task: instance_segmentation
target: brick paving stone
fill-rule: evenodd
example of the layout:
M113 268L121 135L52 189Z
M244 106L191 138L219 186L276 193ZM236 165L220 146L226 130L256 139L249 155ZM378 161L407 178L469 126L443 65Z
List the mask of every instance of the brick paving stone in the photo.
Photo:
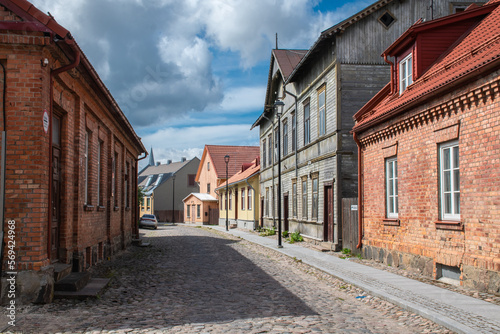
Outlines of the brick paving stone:
M6 328L5 313L0 322L0 332L39 333L262 333L423 333L451 333L450 331L429 321L366 293L321 271L273 250L213 230L183 226L161 226L156 230L142 230L144 241L152 243L148 248L131 247L111 260L91 268L94 277L112 277L110 285L100 299L83 301L57 300L52 304L26 307L18 310L16 327Z

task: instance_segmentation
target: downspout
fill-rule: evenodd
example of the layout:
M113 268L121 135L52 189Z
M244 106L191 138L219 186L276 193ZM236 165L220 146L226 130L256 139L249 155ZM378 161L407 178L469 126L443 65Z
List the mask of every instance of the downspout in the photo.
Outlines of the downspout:
M388 61L387 54L384 54L384 61L390 65L390 69L391 85L391 89L390 94L391 96L394 92L394 82L395 84L394 77L394 63L389 60Z
M363 174L361 169L362 165L361 144L355 132L353 132L353 138L356 143L358 147L358 244L355 248L360 249L362 246L363 229L362 220L363 213L362 192L362 178Z
M49 205L51 205L52 193L52 158L52 129L53 107L53 102L54 78L55 76L72 69L79 65L80 61L80 52L71 37L65 37L64 42L71 47L75 54L74 62L70 64L51 71L50 74L50 95L49 97L50 101L49 114L49 141L48 145L49 151L49 192ZM48 215L48 242L47 247L48 257L50 260L51 254L51 234L52 210L49 206Z
M138 196L135 196L137 201L136 206L135 204L136 209L135 216L134 231L136 239L140 238L139 237L139 230L138 226L139 216L139 210L138 208L140 203L138 201ZM149 156L147 150L144 157L136 159L136 171L134 176L136 181L136 191L138 192L138 166L139 162Z
M5 225L5 183L6 179L5 175L6 169L6 138L7 140L6 131L6 112L5 108L6 104L6 70L3 64L0 61L0 65L3 70L3 90L2 101L3 123L3 128L1 134L1 162L0 197L0 215L1 219L2 227L0 235L0 277L2 276L3 270L4 241Z

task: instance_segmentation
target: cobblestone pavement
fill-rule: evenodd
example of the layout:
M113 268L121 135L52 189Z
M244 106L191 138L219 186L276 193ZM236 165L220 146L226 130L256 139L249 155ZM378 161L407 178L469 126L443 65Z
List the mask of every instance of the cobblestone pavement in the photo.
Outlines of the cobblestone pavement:
M16 326L5 331L28 333L223 333L449 333L448 330L380 299L366 295L363 291L305 264L269 249L207 229L182 226L161 226L156 230L142 230L144 241L152 243L148 248L131 247L113 259L93 268L93 276L112 277L110 286L100 299L81 301L59 300L47 305L27 307L19 311ZM0 320L0 331L6 323L5 319Z

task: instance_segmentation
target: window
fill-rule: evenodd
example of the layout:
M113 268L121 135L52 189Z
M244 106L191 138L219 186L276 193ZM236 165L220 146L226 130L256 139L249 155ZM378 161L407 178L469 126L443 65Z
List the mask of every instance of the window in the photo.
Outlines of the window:
M390 13L387 10L385 13L378 18L378 20L385 28L389 28L395 21L396 20L394 16Z
M268 216L269 216L269 188L266 188L265 205L265 215Z
M302 217L303 219L307 219L308 215L308 211L307 194L307 177L304 177L302 180Z
M279 135L280 135L278 130L276 129L275 128L274 135L274 161L277 162L279 158L278 155L278 147Z
M268 163L271 167L273 165L272 154L272 136L271 133L268 137Z
M247 206L248 210L252 210L252 198L253 194L252 193L252 189L250 188L248 188L248 193L247 200L248 202Z
M190 218L190 207L192 206L188 205L186 207L186 214L187 218Z
M292 115L292 151L295 152L296 150L296 116L294 112Z
M188 186L190 187L194 187L195 185L195 181L196 175L194 174L188 174Z
M267 155L266 157L267 152L266 151L266 139L264 139L263 142L263 161L262 166L264 169L266 165L266 161Z
M129 192L130 194L129 183L130 185L129 178L129 162L126 162L124 179L124 183L125 199L125 203L124 203L126 208L129 208L129 203L130 205L129 198L130 200Z
M409 55L402 60L399 64L399 73L400 71L399 78L400 90L400 94L404 92L409 85L413 83L412 76L412 54L410 53Z
M323 87L318 90L318 130L319 136L322 136L326 134L326 91L325 86L321 86Z
M297 217L297 182L298 181L294 180L292 182L292 213L293 217Z
M385 164L386 166L386 202L387 218L398 218L398 181L397 162L397 158L391 158L386 160Z
M225 210L228 210L228 193L225 193Z
M207 162L207 170L210 171L210 162Z
M441 144L439 157L440 161L440 203L441 219L446 220L460 220L460 185L459 162L459 148L457 140L446 144L442 145Z
M199 203L197 206L197 218L201 218L201 206Z
M306 104L304 104L304 145L306 145L310 143L310 108L309 101L308 99Z
M112 162L112 195L114 198L114 206L117 207L118 207L118 201L117 190L118 184L117 171L118 155L115 151L115 155L114 158Z
M146 205L148 212L150 209L150 205L151 201L149 196L147 199L147 205Z
M98 149L97 154L97 205L100 206L102 205L101 192L101 186L102 178L101 180L102 170L101 172L102 167L101 160L102 156L102 152L103 142L99 141Z
M312 182L312 217L313 219L317 219L318 217L318 199L319 201L318 192L318 177L317 175L313 177Z
M211 189L211 185L209 182L207 185L207 194L210 194Z
M232 210L232 193L230 190L229 195L229 210Z
M286 156L288 153L288 124L287 120L284 120L283 123L283 156Z
M241 189L241 210L245 210L245 189L243 189L245 188Z
M85 183L84 181L85 203L83 204L87 205L90 204L90 196L89 185L90 181L89 176L89 169L90 159L89 155L90 149L89 151L90 137L91 135L89 131L86 131L85 136L85 150L84 155L85 163L84 170L85 176L84 174Z

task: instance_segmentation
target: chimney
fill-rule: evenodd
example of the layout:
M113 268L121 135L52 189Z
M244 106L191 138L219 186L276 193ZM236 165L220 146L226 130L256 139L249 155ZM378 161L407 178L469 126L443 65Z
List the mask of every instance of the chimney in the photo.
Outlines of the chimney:
M181 160L181 162L185 162L186 161L186 157L182 157Z
M161 164L161 162L156 162L156 166L162 165Z
M171 164L172 162L172 160L167 160L167 165Z

